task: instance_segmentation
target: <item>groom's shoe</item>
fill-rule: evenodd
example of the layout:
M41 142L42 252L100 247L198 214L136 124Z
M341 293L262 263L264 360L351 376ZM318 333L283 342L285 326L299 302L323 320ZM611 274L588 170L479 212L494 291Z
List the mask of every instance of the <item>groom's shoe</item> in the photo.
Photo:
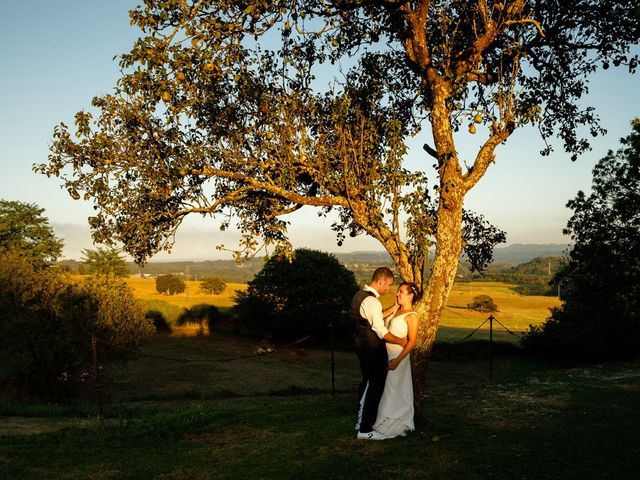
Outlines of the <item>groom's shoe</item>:
M357 439L366 440L384 440L386 437L382 434L374 430L373 431L365 433L359 432L357 434Z

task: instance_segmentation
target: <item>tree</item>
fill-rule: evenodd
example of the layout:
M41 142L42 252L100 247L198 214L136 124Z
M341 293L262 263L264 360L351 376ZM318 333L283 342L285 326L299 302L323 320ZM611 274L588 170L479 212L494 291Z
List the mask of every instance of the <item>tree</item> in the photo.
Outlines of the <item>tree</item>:
M8 372L3 372L3 380L21 386L26 392L51 397L74 393L81 372L87 372L91 353L92 334L100 339L101 360L125 360L132 357L131 353L153 331L153 325L145 320L141 309L127 285L106 277L93 278L83 284L55 268L44 268L15 252L0 252L0 363L9 366Z
M94 250L88 249L83 250L83 256L82 261L85 263L89 273L93 274L108 275L123 277L130 275L130 271L125 259L121 254L119 250L113 248L109 249L98 248Z
M52 263L62 254L63 241L56 237L46 217L42 215L44 210L36 205L21 202L0 200L0 252L15 251L41 264Z
M496 149L522 125L535 124L545 140L558 133L574 158L590 146L577 130L597 135L603 132L591 108L580 108L578 101L587 90L589 74L601 67L624 65L634 72L639 60L628 51L640 38L639 10L631 0L508 0L504 1L468 0L355 0L247 2L149 0L129 15L143 33L130 52L119 57L123 74L114 92L94 99L93 106L100 112L94 121L92 112L77 113L75 134L63 123L55 129L49 162L35 168L42 173L61 177L73 198L82 194L94 200L97 214L89 219L95 241L119 239L138 262L172 243L176 229L188 214L218 214L225 229L234 221L243 234L239 254L274 244L289 252L284 216L305 206L317 207L322 215L332 214L339 245L346 235L366 234L376 238L391 256L402 279L421 284L426 268L428 278L423 299L416 307L421 320L413 361L417 414L423 402L425 372L441 315L453 284L459 257L463 251L479 269L491 258L491 248L505 237L480 217L463 210L464 197L480 180L496 158ZM409 138L427 127L434 141L425 136L424 168L410 172L403 163ZM480 133L483 141L474 159L461 159L454 138L466 124L470 134ZM321 86L331 64L339 63L334 79ZM426 169L432 163L438 180L428 186ZM428 251L434 245L436 254L430 265Z
M478 295L473 298L472 302L467 305L468 308L474 310L481 312L497 312L498 308L494 301L490 296L486 295Z
M274 256L267 261L262 269L248 285L247 291L239 294L234 310L238 315L240 321L249 327L250 331L277 340L291 341L310 336L309 342L325 343L329 336L329 328L332 321L337 336L341 337L350 336L350 324L348 319L347 308L354 294L358 289L353 273L347 269L332 255L318 251L306 249L296 249L290 262L285 256Z
M556 275L555 281L561 284L563 305L552 311L551 317L540 327L532 327L522 342L527 349L553 357L574 360L603 360L636 357L640 351L640 120L635 119L631 135L621 140L623 147L616 152L609 151L593 169L592 193L588 195L581 191L566 205L574 211L564 231L574 243L567 263Z
M156 279L156 289L159 293L171 295L178 293L183 293L186 289L186 285L184 281L180 278L175 275L171 274L165 275L159 275Z
M206 293L218 295L224 292L226 288L226 282L222 279L218 277L208 277L202 280L200 285L200 289Z

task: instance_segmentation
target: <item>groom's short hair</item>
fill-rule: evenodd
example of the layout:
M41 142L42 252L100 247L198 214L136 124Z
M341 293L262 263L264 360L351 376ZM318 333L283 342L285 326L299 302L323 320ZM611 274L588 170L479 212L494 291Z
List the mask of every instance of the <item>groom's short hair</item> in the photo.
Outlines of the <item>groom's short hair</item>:
M394 279L394 276L390 268L386 267L378 267L374 272L372 277L372 281L375 281L385 279Z

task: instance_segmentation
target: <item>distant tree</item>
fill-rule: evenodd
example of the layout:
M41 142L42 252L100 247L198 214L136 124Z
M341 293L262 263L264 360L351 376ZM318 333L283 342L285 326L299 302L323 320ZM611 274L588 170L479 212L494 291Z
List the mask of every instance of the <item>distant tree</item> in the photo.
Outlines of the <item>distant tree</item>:
M447 0L311 0L235 2L227 0L148 0L130 13L132 24L141 29L141 36L119 60L122 74L114 91L93 99L93 110L77 112L73 130L62 124L55 128L48 164L36 168L44 174L61 177L72 198L92 197L97 211L89 221L96 241L120 240L136 260L144 260L161 248L170 248L177 228L189 214L220 214L224 229L234 221L242 233L238 256L267 244L290 252L285 216L307 205L332 215L339 245L347 235L370 234L388 251L402 279L425 285L425 295L415 308L421 320L416 347L412 353L417 411L421 410L427 366L441 316L454 283L458 261L463 250L479 269L491 259L492 246L505 240L503 235L463 209L465 198L495 162L500 148L517 129L535 126L546 141L557 134L573 158L589 148L588 136L604 132L591 108L583 104L590 75L600 68L623 65L634 73L639 59L629 51L640 39L638 2L627 0ZM411 155L422 163L411 171L406 160L411 137L422 139L424 153ZM477 136L475 153L462 155L458 143L463 136ZM423 279L430 252L435 254ZM427 182L430 166L436 182Z
M94 274L118 276L124 277L129 275L130 271L126 261L119 250L111 248L109 249L98 248L94 250L88 249L83 250L83 256L82 260L86 266L89 273Z
M217 295L223 293L226 288L226 282L222 279L218 277L208 277L203 279L200 285L200 290L210 294L215 294Z
M156 279L156 289L159 293L171 295L179 293L183 293L186 289L186 284L182 279L175 275L171 274L165 275L159 275Z
M278 256L270 258L253 280L249 282L247 291L239 294L234 309L242 322L249 326L256 333L281 340L293 340L312 334L312 342L327 342L330 322L335 322L336 331L343 337L350 331L346 310L353 295L358 289L353 273L345 268L334 256L323 252L305 249L296 249L291 260Z
M63 241L56 237L47 218L42 215L44 210L36 205L15 201L0 200L0 252L15 251L35 262L42 264L52 263L62 254Z
M542 326L531 326L522 343L528 350L548 356L576 360L600 360L634 357L640 354L640 118L632 121L632 133L621 141L622 147L616 152L611 151L594 166L591 194L587 195L581 191L566 205L574 211L564 231L574 243L569 255L568 263L556 274L556 281L560 283L563 306L553 310L550 318Z
M475 310L481 312L497 312L498 308L493 299L488 295L478 295L473 298L472 302L467 305L468 309Z

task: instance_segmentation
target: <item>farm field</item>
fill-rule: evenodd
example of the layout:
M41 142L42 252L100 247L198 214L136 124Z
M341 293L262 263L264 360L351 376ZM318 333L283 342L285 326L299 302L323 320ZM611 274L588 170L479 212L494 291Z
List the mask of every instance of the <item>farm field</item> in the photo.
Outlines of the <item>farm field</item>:
M514 291L515 285L495 282L471 282L455 284L451 293L448 304L443 313L440 328L437 339L441 341L455 341L459 339L461 333L466 332L470 328L474 329L487 319L488 314L469 310L465 307L476 295L489 295L498 306L499 311L494 313L494 317L510 330L516 333L521 333L528 329L530 324L539 325L548 317L550 308L561 306L561 302L557 297L520 295ZM518 339L509 334L494 322L494 338L501 341L512 341ZM473 338L488 338L489 323L487 322Z
M485 313L470 311L465 307L477 295L488 295L493 298L499 309L494 315L504 326L515 333L520 333L526 330L530 324L538 325L547 318L550 308L559 306L560 302L556 297L536 296L524 296L515 292L512 285L495 282L472 282L454 284L448 305L444 310L438 335L438 341L455 342L468 335L489 316ZM183 309L198 304L211 304L224 311L233 306L236 291L245 291L247 284L229 283L225 291L219 295L208 295L199 290L200 281L186 281L186 293L171 296L159 294L155 289L155 278L141 278L131 276L127 281L134 290L136 296L143 301L147 309L155 309L161 311L172 324ZM518 338L509 334L494 322L494 338L499 341L517 342ZM488 322L472 337L476 339L488 339L489 324ZM383 305L390 305L394 300L394 293L388 293L382 299Z
M155 284L155 278L131 276L127 278L127 282L132 288L136 296L140 299L146 302L156 302L163 301L180 308L184 308L203 303L208 303L214 305L219 308L228 308L234 305L233 297L238 290L243 291L247 289L247 284L228 283L224 292L218 295L208 294L200 291L200 281L189 280L185 281L186 286L186 290L183 294L169 295L160 294L156 291Z
M183 294L167 295L158 293L155 287L155 278L146 277L130 276L126 280L133 290L135 296L143 303L145 310L156 310L162 313L169 324L173 325L180 314L187 308L200 304L208 304L213 305L224 312L229 310L234 304L234 297L237 291L243 291L247 289L247 284L228 283L225 291L218 295L204 293L200 289L200 281L185 280L186 290ZM177 333L188 334L196 332L196 328L184 327L176 330Z

